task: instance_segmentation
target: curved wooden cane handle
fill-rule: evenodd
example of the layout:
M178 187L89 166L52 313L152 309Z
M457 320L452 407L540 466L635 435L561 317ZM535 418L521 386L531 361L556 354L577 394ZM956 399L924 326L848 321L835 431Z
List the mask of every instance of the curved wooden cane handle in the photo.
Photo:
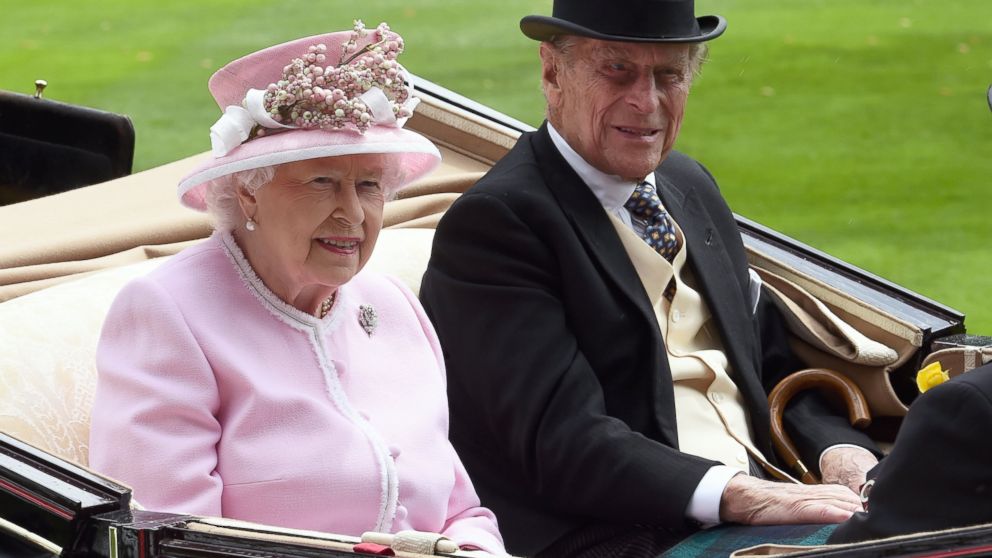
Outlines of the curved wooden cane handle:
M790 468L800 473L802 482L808 484L818 484L819 480L802 462L793 442L786 432L783 425L783 416L787 404L798 392L810 389L819 389L834 393L840 396L847 407L850 423L857 428L866 428L871 422L870 411L866 400L861 390L852 380L836 371L815 368L800 371L787 376L771 391L768 398L770 410L772 440L776 451Z

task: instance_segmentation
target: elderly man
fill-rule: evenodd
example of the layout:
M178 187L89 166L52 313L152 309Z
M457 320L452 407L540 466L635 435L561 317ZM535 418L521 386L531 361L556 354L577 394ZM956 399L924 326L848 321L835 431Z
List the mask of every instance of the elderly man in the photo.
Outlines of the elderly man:
M694 17L692 0L555 0L552 17L528 16L520 22L525 35L539 41L548 120L537 132L522 135L515 148L450 208L437 229L432 258L423 280L422 299L445 347L451 420L450 434L485 504L496 512L510 552L538 556L646 556L664 549L702 525L730 522L749 524L836 523L861 508L856 490L876 460L870 439L852 429L814 394L802 397L788 409L787 424L807 463L817 464L829 485L809 486L766 480L782 476L771 450L766 392L783 376L802 367L789 350L780 317L749 270L737 226L711 175L699 163L674 150L690 85L705 53L703 43L720 35L727 25L721 16Z

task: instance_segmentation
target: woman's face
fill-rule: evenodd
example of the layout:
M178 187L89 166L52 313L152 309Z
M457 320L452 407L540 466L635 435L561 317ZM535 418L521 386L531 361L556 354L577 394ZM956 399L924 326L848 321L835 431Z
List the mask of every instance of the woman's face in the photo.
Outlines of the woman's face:
M381 155L356 155L306 160L279 165L271 182L258 190L253 196L242 193L242 206L257 225L253 232L240 231L239 238L255 270L270 289L292 304L305 289L324 286L334 289L350 280L368 262L382 225L385 191L382 183L383 163Z

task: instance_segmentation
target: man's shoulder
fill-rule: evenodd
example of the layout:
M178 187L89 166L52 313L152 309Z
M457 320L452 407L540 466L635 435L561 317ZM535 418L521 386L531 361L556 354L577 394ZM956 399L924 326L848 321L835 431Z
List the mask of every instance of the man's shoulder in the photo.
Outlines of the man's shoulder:
M555 199L548 177L559 175L561 170L548 167L560 164L535 145L540 139L535 137L538 132L523 134L513 148L457 200L449 211L458 211L469 200L477 200L487 198L516 212L528 212L528 209L544 208Z
M523 182L527 184L543 183L545 179L541 169L541 162L533 144L535 132L529 132L523 134L512 148L481 178L475 184L469 191L497 191L509 188L516 189Z
M672 150L659 167L659 171L664 170L671 170L694 171L700 167L700 164L697 160L686 154L677 150Z
M700 162L681 152L672 150L656 171L657 175L680 187L702 185L709 185L716 186L715 181L712 176Z
M522 223L529 227L543 229L557 229L565 225L562 221L566 212L563 206L563 199L570 205L589 202L576 202L572 195L585 190L585 195L595 200L592 194L580 181L562 160L558 161L542 142L548 139L540 137L540 132L523 134L514 147L468 190L457 198L441 218L435 236L435 249L439 238L443 240L475 233L480 222L507 227Z

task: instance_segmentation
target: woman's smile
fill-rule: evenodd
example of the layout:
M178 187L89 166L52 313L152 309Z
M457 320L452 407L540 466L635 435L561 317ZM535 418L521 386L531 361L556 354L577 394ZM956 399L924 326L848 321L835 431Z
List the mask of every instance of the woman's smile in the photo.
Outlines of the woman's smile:
M322 248L332 253L346 255L351 255L357 253L361 240L356 237L323 237L316 239L318 245Z

